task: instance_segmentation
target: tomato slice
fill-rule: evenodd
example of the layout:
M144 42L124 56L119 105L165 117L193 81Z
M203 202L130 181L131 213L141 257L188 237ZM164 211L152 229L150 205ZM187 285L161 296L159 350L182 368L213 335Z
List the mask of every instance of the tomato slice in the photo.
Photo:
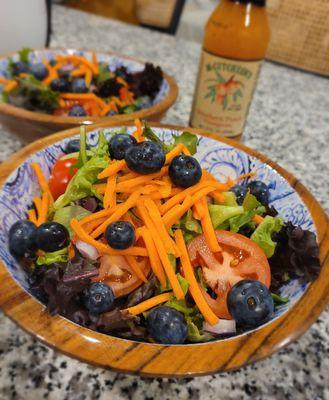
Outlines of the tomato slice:
M67 159L58 159L53 168L52 174L49 180L49 187L52 194L55 200L64 193L66 189L69 182L78 170L73 168L73 172L71 168L77 162L77 158L69 158Z
M254 279L263 283L269 288L271 280L270 266L266 257L263 251L258 245L248 238L240 234L221 230L216 231L216 232L217 239L223 251L215 254L210 251L207 245L204 235L201 235L192 240L188 247L189 255L193 266L202 268L203 277L205 281L215 294L215 296L211 296L202 288L205 298L211 308L218 317L225 319L230 319L232 318L228 310L227 303L227 296L230 289L234 284L244 279Z
M115 297L120 297L129 294L143 283L135 274L123 256L119 256L103 255L100 260L100 267L98 276L93 278L93 281L101 281L109 285L112 289L114 293ZM151 268L148 260L144 259L143 261L139 263L140 267L146 277L150 272Z

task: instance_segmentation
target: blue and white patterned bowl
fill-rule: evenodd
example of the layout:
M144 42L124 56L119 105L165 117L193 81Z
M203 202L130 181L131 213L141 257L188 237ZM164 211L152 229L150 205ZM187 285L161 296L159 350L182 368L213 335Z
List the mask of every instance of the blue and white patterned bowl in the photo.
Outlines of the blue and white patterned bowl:
M0 101L0 113L17 118L40 124L44 127L52 127L44 133L48 133L75 126L82 123L89 124L97 122L101 120L107 120L116 124L132 121L137 118L156 120L160 120L161 116L170 108L177 98L178 92L178 88L174 79L164 72L164 79L158 93L152 102L143 109L129 114L121 114L110 117L78 117L56 116L39 112L31 111L8 104ZM126 67L129 72L137 72L143 70L145 66L144 62L132 58L117 54L96 52L98 61L109 65L109 71L113 71L118 67L122 66ZM92 52L84 50L64 49L45 49L31 51L29 57L30 61L35 62L41 61L46 58L49 61L55 59L55 55L77 55L82 56L89 60L92 60ZM18 53L13 53L12 55L0 58L0 77L7 77L8 65L11 59L16 62L19 58ZM0 84L0 99L4 86Z
M253 171L257 172L257 178L266 183L270 189L270 205L273 205L284 219L311 231L315 231L315 227L309 212L299 195L279 173L268 165L243 151L229 145L207 137L200 136L199 141L197 157L201 163L202 167L214 174L219 181L225 181L228 177L235 178L240 175ZM27 279L22 269L8 251L8 233L10 228L15 221L26 218L27 212L31 205L33 197L39 194L40 190L37 181L30 167L31 162L36 162L40 164L46 177L49 177L53 164L63 153L64 148L69 139L64 139L34 154L30 157L8 177L0 192L0 256L12 276L24 290L33 296L37 294L31 292ZM307 285L301 284L297 280L293 280L281 288L281 295L290 299L289 303L278 308L275 317L280 316L297 302L306 290ZM179 134L177 130L162 128L154 128L157 135L166 141L170 141L173 134ZM98 143L99 128L90 132L88 138L89 143L93 146ZM119 128L105 128L105 134L109 135ZM126 132L131 133L134 128L129 126Z

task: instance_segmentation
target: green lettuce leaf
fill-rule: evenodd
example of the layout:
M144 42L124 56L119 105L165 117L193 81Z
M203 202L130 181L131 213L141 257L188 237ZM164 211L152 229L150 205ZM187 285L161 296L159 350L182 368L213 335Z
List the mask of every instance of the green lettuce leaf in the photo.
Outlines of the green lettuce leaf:
M64 207L56 211L53 218L53 221L57 222L65 226L68 230L71 236L72 236L73 232L71 228L70 223L71 219L74 218L78 220L80 220L87 216L91 214L89 211L82 207L77 205L74 205L70 206Z
M173 135L174 141L173 147L177 146L179 144L184 144L191 154L192 155L194 155L197 151L197 147L198 139L196 135L186 131L179 135Z
M234 193L229 191L230 192L223 192L222 195L224 196L225 200L223 204L221 203L222 205L234 207L238 206L238 204L236 200L236 197Z
M99 66L99 72L97 78L97 82L98 84L103 82L113 77L113 73L109 70L108 65L107 63L100 63Z
M187 323L188 329L188 334L187 339L191 342L206 342L211 340L214 338L210 333L204 332L203 333L202 329L197 326L195 322L193 321L196 319L191 317L187 316L185 318Z
M80 148L78 156L78 160L76 164L73 167L72 165L72 169L76 168L80 169L88 160L87 147L87 138L86 133L85 126L81 126L80 129Z
M26 63L26 65L29 61L29 55L32 50L33 49L28 48L24 48L18 52L19 56L19 60L23 63Z
M29 99L33 99L33 105L38 108L43 109L41 110L51 111L58 107L59 103L58 101L59 97L59 93L53 91L48 87L31 75L22 78L18 78L19 84L19 90L21 94L25 96Z
M149 140L154 142L158 144L162 147L165 152L169 152L171 150L176 146L181 143L185 145L193 156L197 151L197 144L198 140L197 136L189 132L184 132L179 135L173 135L174 142L170 144L165 144L146 123L143 130L143 136Z
M247 211L251 211L256 209L263 206L262 205L259 201L258 201L256 197L248 192L243 202L243 208Z
M208 207L212 223L215 229L218 229L219 226L229 219L233 217L244 213L244 208L241 206L235 206L215 205L209 205Z
M54 263L64 263L68 262L68 248L65 248L58 251L49 253L45 253L43 256L39 256L36 262L38 266L39 265L50 265Z
M179 273L176 274L176 275L180 285L184 293L184 295L186 295L188 291L189 285L189 284L185 278Z
M263 221L256 229L253 233L250 238L252 240L260 246L263 250L269 259L274 253L275 249L277 243L272 240L273 235L281 230L284 224L283 219L276 217L266 216Z
M289 302L289 298L287 297L283 297L277 294L273 293L271 293L271 295L273 299L274 303L277 306L281 306L279 305L285 304Z

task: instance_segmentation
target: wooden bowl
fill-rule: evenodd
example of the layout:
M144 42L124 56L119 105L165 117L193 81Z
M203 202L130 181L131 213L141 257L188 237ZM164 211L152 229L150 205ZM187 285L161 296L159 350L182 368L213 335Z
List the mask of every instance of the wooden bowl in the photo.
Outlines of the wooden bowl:
M24 329L46 344L66 354L88 363L122 372L127 372L147 376L168 376L183 377L232 370L267 357L295 340L307 330L325 308L329 300L329 282L328 278L329 268L329 227L328 218L318 203L310 193L296 178L265 156L238 143L198 130L190 129L194 133L216 139L219 147L226 144L236 149L242 150L241 154L247 155L252 167L263 162L272 168L264 168L277 176L276 185L284 184L290 189L293 196L303 202L308 219L307 223L315 227L320 247L320 256L322 268L319 278L307 287L303 286L303 294L280 315L258 329L229 339L200 344L174 345L164 345L138 342L105 335L83 328L60 316L51 317L45 311L45 307L23 289L14 279L4 263L0 263L0 278L1 284L0 305L6 314ZM27 146L0 166L0 183L30 156L46 146L78 133L78 127L49 136ZM10 185L20 177L15 173L9 178ZM3 259L4 242L0 247L0 254ZM182 128L171 126L162 126L173 130ZM97 125L97 128L109 126L103 123ZM91 126L88 130L96 128ZM6 223L3 218L2 224Z
M56 116L40 112L31 111L6 103L0 101L0 122L10 131L25 139L25 141L30 141L49 134L83 124L90 125L102 121L112 124L120 125L138 118L151 121L159 121L163 118L167 111L176 101L178 94L178 87L174 78L164 72L164 82L162 87L160 96L151 107L147 108L128 114L124 114L108 117L76 117ZM99 61L107 62L111 65L115 64L124 65L133 70L141 70L146 63L134 58L109 52L105 53L97 52ZM50 59L57 54L76 54L85 56L91 59L91 52L84 50L62 49L42 49L40 50L34 50L31 54L32 59L36 61L40 61L44 58ZM17 53L9 53L0 56L0 77L6 69L9 58L17 59Z

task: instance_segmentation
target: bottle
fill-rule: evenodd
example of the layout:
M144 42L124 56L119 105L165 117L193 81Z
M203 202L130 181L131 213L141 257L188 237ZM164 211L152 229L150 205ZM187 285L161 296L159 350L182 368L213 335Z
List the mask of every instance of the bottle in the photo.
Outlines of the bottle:
M239 138L242 134L257 79L262 61L265 57L270 35L265 5L266 0L222 0L210 17L206 25L198 79L196 86L190 124L194 127L217 133L223 136Z

